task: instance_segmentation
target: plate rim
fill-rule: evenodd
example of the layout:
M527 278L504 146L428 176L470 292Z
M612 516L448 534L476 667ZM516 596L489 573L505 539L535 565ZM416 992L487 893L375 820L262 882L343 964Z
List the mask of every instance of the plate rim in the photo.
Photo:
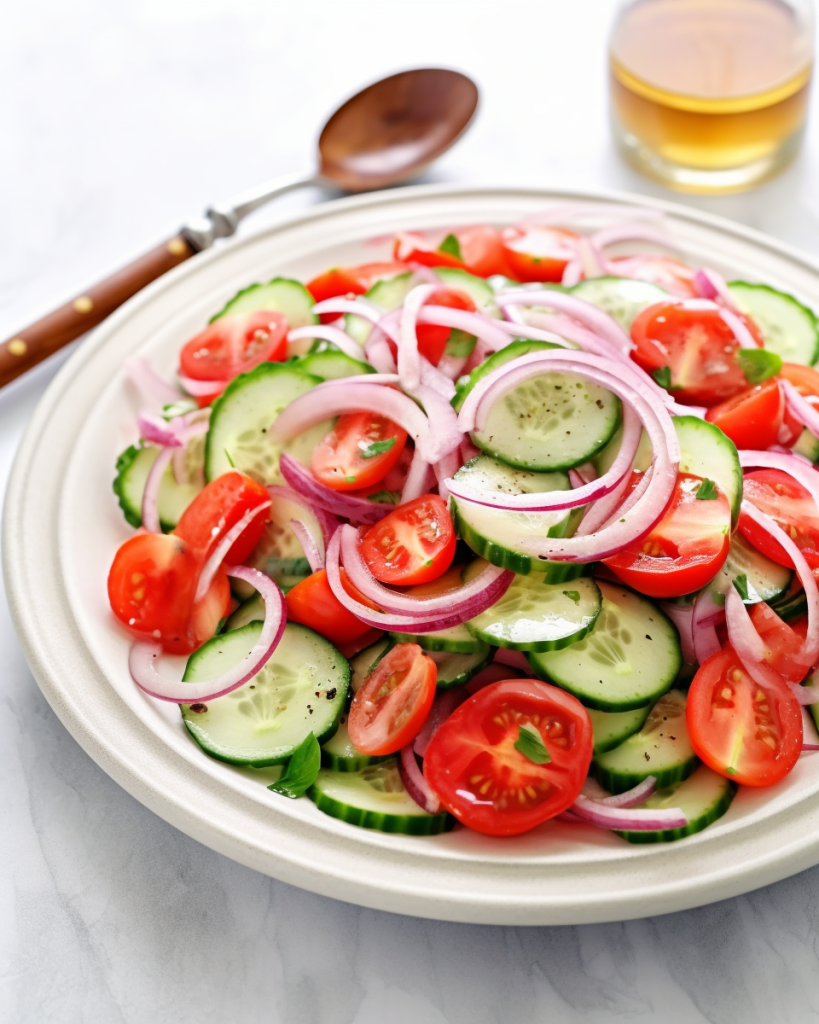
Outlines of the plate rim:
M165 756L163 785L133 765L106 741L93 718L79 713L61 681L61 672L32 612L31 583L23 541L29 508L25 501L30 462L54 409L70 390L71 383L129 317L186 278L236 251L282 232L348 211L398 205L404 200L458 196L527 199L533 204L561 202L622 203L651 207L796 262L819 279L819 260L746 226L671 201L607 190L577 190L450 184L405 187L387 192L348 197L323 203L185 262L132 298L90 336L68 360L45 391L21 441L9 479L3 514L3 567L10 611L25 657L46 700L77 742L119 785L162 818L199 841L245 865L315 892L371 907L436 919L506 924L563 924L625 919L689 908L738 894L782 878L819 862L819 798L810 816L817 828L802 827L785 846L747 858L740 869L715 870L691 884L690 879L645 887L642 895L630 904L618 893L562 896L557 892L528 900L511 895L452 891L443 896L433 879L378 877L377 870L364 880L324 860L317 864L310 856L311 830L292 821L287 838L291 846L272 860L269 849L215 823L199 800L183 799ZM56 636L76 642L78 631L62 622ZM401 860L386 854L388 846L377 844L385 861ZM40 514L37 527L48 529L47 514ZM143 722L149 748L156 739ZM808 816L800 812L801 825L808 826ZM50 580L59 590L62 581Z

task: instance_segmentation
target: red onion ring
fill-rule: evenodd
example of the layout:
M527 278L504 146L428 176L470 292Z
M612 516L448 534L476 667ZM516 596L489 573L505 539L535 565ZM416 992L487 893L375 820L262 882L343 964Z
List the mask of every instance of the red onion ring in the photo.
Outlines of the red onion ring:
M301 520L293 518L291 522L292 529L303 550L312 573L324 568L324 557L306 525Z
M602 828L625 831L652 831L686 827L689 821L680 808L660 809L648 809L616 807L579 795L570 809L571 813Z
M392 503L377 502L351 496L343 492L335 491L316 480L311 472L288 453L283 452L280 457L280 470L285 481L297 492L308 499L311 503L328 512L354 522L372 525L382 519L396 507Z
M326 314L351 314L359 316L375 324L384 316L385 310L375 303L362 297L352 300L339 297L335 297L319 302L313 306L312 311L315 315Z
M266 487L273 504L278 500L289 501L303 509L303 514L298 517L305 523L309 520L309 516L315 517L320 533L320 538L314 538L321 551L326 546L326 542L339 525L335 517L319 506L311 504L307 498L291 487L279 485L270 485Z
M693 616L694 608L693 604L680 604L670 601L660 602L660 607L671 620L677 629L680 637L682 655L685 662L692 665L697 663L697 658L695 653L693 637Z
M807 490L819 509L819 475L812 464L794 453L777 453L769 451L739 450L738 454L741 466L745 469L756 467L763 468L779 469L789 475Z
M447 484L447 480L453 477L461 465L461 460L457 452L453 451L444 457L435 464L433 468L438 486L439 495L445 502L448 501L450 494Z
M693 276L692 283L699 296L716 301L719 300L728 308L737 312L737 306L722 275L712 269L703 267L696 270Z
M414 391L421 384L421 369L416 326L421 308L436 290L436 285L422 284L413 288L406 296L400 314L400 339L397 362L401 385L408 391Z
M404 504L421 496L428 491L427 483L429 476L430 465L417 448L413 455L412 461L403 486L400 503Z
M408 744L399 752L398 767L400 776L407 792L416 804L429 814L437 814L441 808L440 800L430 787L419 767L414 753L412 744Z
M472 335L496 347L502 347L506 336L498 330L498 321L478 311L461 310L443 306L429 305L422 308L418 316L418 323L429 324L453 328Z
M542 289L528 292L524 290L501 293L498 297L499 302L505 305L543 306L566 313L625 353L629 352L632 346L630 338L615 320L598 308L574 296L553 290Z
M798 391L788 380L780 379L780 386L784 393L786 404L790 413L810 431L814 436L819 437L819 411L804 397Z
M561 279L561 285L565 288L571 288L578 284L583 278L583 269L582 262L579 256L575 256L565 265Z
M756 349L759 347L754 337L747 326L733 310L719 305L719 313L720 317L733 333L736 340L740 348L745 349Z
M724 609L715 603L710 589L706 587L700 593L694 601L692 615L692 638L696 663L702 664L709 657L719 652L721 647L716 631L716 624L723 618Z
M229 380L205 381L197 380L178 373L178 379L184 390L190 395L197 397L208 397L215 396L221 393L230 382Z
M580 238L578 255L584 278L588 279L603 276L608 273L608 265L601 249L593 237L584 236Z
M334 345L345 354L358 361L367 361L363 347L345 331L332 325L309 325L288 331L287 339L288 343L309 339L314 339L328 341Z
M622 793L603 797L596 801L606 806L612 807L627 808L635 807L644 802L656 791L656 777L649 776L629 790Z
M172 458L174 449L170 447L163 447L157 456L148 474L145 484L142 501L142 526L150 533L162 533L158 507L158 494L163 475Z
M241 536L249 525L263 511L270 509L271 501L264 501L248 511L222 536L205 563L199 577L194 597L194 603L201 601L207 593L215 575L231 548Z
M124 364L127 376L136 387L142 396L148 400L161 404L171 404L179 401L182 396L179 390L161 378L153 369L147 359L140 357L130 357L125 360Z

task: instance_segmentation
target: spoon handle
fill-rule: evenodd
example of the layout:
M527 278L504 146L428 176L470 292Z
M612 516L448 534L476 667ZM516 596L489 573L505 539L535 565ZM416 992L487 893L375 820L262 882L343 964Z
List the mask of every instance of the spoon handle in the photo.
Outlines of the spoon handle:
M196 251L182 235L175 235L36 322L0 344L0 388L9 383L101 322L128 299L150 283L180 263L195 255Z

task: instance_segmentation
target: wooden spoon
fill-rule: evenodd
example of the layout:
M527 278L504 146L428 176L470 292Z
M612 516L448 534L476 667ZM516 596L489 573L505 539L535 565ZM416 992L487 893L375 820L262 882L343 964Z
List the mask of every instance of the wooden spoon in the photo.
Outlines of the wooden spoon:
M318 172L269 183L208 209L205 217L184 225L177 234L6 341L0 344L0 388L95 326L146 285L180 263L212 245L217 238L231 236L246 216L281 194L308 185L330 185L348 192L364 192L395 184L413 176L448 149L467 128L478 106L478 88L467 76L447 69L427 68L397 73L370 85L345 102L327 121L318 140Z

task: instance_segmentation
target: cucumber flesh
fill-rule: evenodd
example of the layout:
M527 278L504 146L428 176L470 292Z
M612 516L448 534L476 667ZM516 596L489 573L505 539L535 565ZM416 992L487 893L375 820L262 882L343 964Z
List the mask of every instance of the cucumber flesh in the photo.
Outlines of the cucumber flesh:
M732 538L728 556L723 566L709 585L712 591L724 596L737 577L744 577L747 590L746 604L775 601L787 592L793 578L793 571L774 562L747 542L738 531Z
M819 439L810 431L806 428L803 428L802 432L792 448L793 453L803 456L815 464L819 463Z
M116 464L116 476L113 482L113 489L126 520L132 527L139 528L142 524L142 503L145 486L151 469L161 449L151 445L129 447L118 458ZM193 483L177 484L170 464L163 473L157 496L159 518L162 529L167 532L176 526L184 511L202 489L202 485ZM198 473L191 473L192 478L201 474L203 458L204 438L194 438L188 445L190 452L186 452L186 459L191 467L198 467Z
M479 277L459 268L449 267L438 267L434 269L435 275L448 287L463 292L469 296L475 304L478 310L488 316L499 319L501 315L495 300L495 294L492 288L484 278Z
M656 702L640 730L629 737L621 744L595 758L591 770L599 783L611 793L624 793L650 776L656 777L658 790L667 787L688 777L699 762L695 754L688 735L685 713L686 697L680 690L670 690Z
M402 783L395 758L391 757L376 764L370 765L357 772L340 772L322 768L307 795L322 812L351 824L383 832L413 835L434 835L453 828L454 820L445 812L430 816L408 794Z
M281 410L297 397L310 391L320 380L301 371L291 364L264 362L250 372L234 379L214 404L205 448L205 475L209 481L234 468L267 485L282 483L279 467L279 458L283 447L271 439L271 428ZM283 448L302 461L308 464L314 447L331 430L332 422L326 421L311 428Z
M365 297L388 312L401 306L409 292L419 283L414 273L410 271L377 281L370 288L365 294ZM363 346L371 332L373 326L370 321L353 314L345 314L345 331Z
M561 347L555 343L533 340L516 340L494 353L467 376L461 378L456 385L456 393L451 400L454 409L459 412L467 396L473 389L477 383L499 367L512 360L530 352Z
M542 471L567 469L587 461L608 444L621 422L621 401L609 390L573 374L544 372L513 389L492 405L482 427L471 432L472 442L490 455L514 467Z
M180 705L183 722L193 738L211 757L234 764L261 767L283 763L290 757L297 746L312 732L321 744L335 732L345 704L350 678L350 666L335 647L317 633L303 626L288 622L279 644L264 667L243 686L206 704ZM251 622L239 629L214 637L190 656L182 680L196 682L214 678L242 660L257 641L262 629L261 622Z
M265 284L254 284L240 291L216 314L210 319L211 323L225 316L262 310L269 310L281 313L287 320L289 329L313 325L319 322L318 317L311 311L316 302L303 284L295 280L278 277Z
M347 377L375 373L374 368L368 364L352 358L343 352L326 349L320 352L310 353L300 359L296 366L303 372L323 380L338 379Z
M633 321L639 312L653 304L669 300L670 296L665 290L650 282L633 279L609 276L583 280L569 289L570 293L604 311L629 333Z
M463 685L486 666L489 662L493 651L488 644L482 644L478 651L468 654L462 654L443 651L430 651L426 654L435 662L437 671L437 689L447 689Z
M338 729L333 736L322 744L321 751L321 762L324 767L334 771L349 772L356 772L370 765L385 760L386 756L373 756L361 753L354 745L349 736L346 715L342 715Z
M680 471L712 480L727 496L731 506L733 527L737 524L742 498L743 475L735 445L719 428L709 422L693 416L678 416L673 419L681 450Z
M377 641L354 656L350 661L351 673L351 689L353 693L357 692L381 659L394 645L393 640L388 636Z
M589 707L604 711L626 711L646 706L666 692L675 680L682 664L679 636L671 621L649 600L624 587L597 580L602 596L602 608L593 628L582 640L562 650L529 653L529 661L536 674L564 688Z
M586 709L591 721L594 741L593 751L595 756L606 752L618 746L643 727L650 711L650 705L646 707L624 712L605 712L592 709Z
M601 591L593 579L584 577L567 584L548 584L540 577L533 575L517 575L505 593L493 606L469 621L468 627L477 636L489 644L524 651L544 651L557 650L579 641L593 628L602 607Z
M465 625L461 624L444 630L423 634L395 633L390 634L395 643L416 643L423 649L427 651L440 651L463 654L473 654L483 649L484 643L469 632Z
M632 843L646 843L669 842L697 833L725 814L729 807L737 790L737 785L704 765L700 765L688 778L656 792L640 807L653 810L679 808L688 819L688 824L683 828L654 831L617 831L618 835Z
M751 316L762 332L765 348L781 356L784 361L813 365L819 356L819 323L814 312L792 296L769 286L738 281L728 283L730 294L741 311Z

